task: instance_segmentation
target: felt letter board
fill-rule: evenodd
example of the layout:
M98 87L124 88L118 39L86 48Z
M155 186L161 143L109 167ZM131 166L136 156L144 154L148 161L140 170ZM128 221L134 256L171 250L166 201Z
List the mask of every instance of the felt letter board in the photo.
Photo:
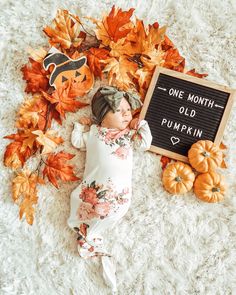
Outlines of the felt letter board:
M187 154L192 144L200 140L212 140L216 145L220 144L225 126L233 103L233 97L236 91L206 80L160 67L156 67L148 90L146 95L140 116L141 119L147 120L151 130L153 138L150 150L177 160L188 162Z

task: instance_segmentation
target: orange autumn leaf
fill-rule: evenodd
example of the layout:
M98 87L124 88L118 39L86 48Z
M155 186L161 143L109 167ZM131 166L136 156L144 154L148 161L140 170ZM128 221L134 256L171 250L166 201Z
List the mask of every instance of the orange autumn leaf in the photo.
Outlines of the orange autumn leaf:
M12 139L15 141L6 146L6 149L4 155L4 165L13 169L16 169L22 167L27 159L35 152L36 152L39 146L35 141L36 137L36 135L32 134L31 130L19 130L18 133L5 136L2 138Z
M60 137L55 137L57 133L57 131L51 130L46 131L45 133L41 130L36 130L31 132L36 135L37 135L36 140L39 144L43 146L42 154L51 153L56 148L58 144L62 143L65 141Z
M178 50L176 48L172 48L165 52L164 59L165 61L163 67L164 67L175 70L176 68L184 62L184 58L180 55Z
M26 80L27 85L25 89L25 91L28 93L32 92L30 93L40 92L41 90L46 91L48 90L49 86L49 81L47 77L49 73L43 69L42 64L36 61L29 57L30 65L24 65L21 69L21 70L23 74L23 79Z
M80 31L80 20L77 16L72 14L67 11L69 10L64 10L58 9L57 14L54 20L53 21L53 26L52 28L48 26L47 27L43 29L44 33L50 38L49 43L53 46L57 47L57 45L61 45L60 46L65 49L69 49L72 45L74 47L78 47L82 42L85 39L86 35L85 33Z
M24 102L17 113L18 119L17 117L16 126L17 128L21 128L28 129L32 127L34 128L37 126L38 128L43 130L45 126L46 122L46 115L49 102L40 95L36 94L32 97L32 99L27 98L26 97Z
M165 35L164 38L163 43L162 41L161 46L164 51L168 51L169 49L174 47L174 45L172 41L166 36L168 35Z
M222 162L220 166L222 168L227 168L227 165L224 159L226 155L224 154L226 153L222 152L223 153L223 157ZM227 146L222 142L221 141L219 148L222 150L226 150L227 148Z
M196 72L195 69L191 69L193 70L188 70L190 71L185 72L186 74L200 78L204 78L205 77L209 75L205 73L206 74L201 74Z
M161 156L161 159L160 159L162 166L162 170L164 170L165 169L167 165L171 160L170 158L165 156Z
M108 58L109 56L109 51L105 49L101 48L90 48L86 53L87 58L89 67L95 76L100 77L102 80L103 76L102 70L104 69L104 66L101 62L100 64L100 60L104 60Z
M113 85L123 90L129 90L134 87L134 83L133 78L136 71L138 67L135 63L128 60L125 56L122 56L118 59L114 58L114 57L103 61L106 66L103 71L104 72L108 72L108 79L109 85Z
M34 209L33 205L36 205L38 200L36 187L37 183L44 184L44 180L39 177L38 176L38 175L32 172L27 169L25 169L20 172L17 172L17 176L13 179L12 184L12 195L14 202L18 204L20 208L19 214L20 218L21 219L25 213L26 220L31 226L33 223L34 217L34 213L35 209Z
M59 187L57 182L59 179L63 181L75 181L80 179L74 174L73 170L73 166L69 165L66 164L66 161L71 159L75 156L73 154L67 153L60 151L62 152L60 152L56 154L50 154L47 158L45 167L43 171L43 177L47 176L47 177L52 184L57 188Z
M94 30L96 35L98 39L102 41L103 45L108 45L112 41L116 42L120 39L125 37L130 31L133 26L132 22L130 21L130 17L132 16L134 9L134 8L129 9L129 11L124 11L120 8L115 7L115 5L113 5L111 10L108 16L106 15L105 14L102 20L103 21L99 21L94 19L90 17L86 17L94 22L97 26L97 29Z
M56 104L55 108L62 117L65 118L65 112L75 112L78 108L82 108L88 105L87 103L82 102L75 100L75 98L71 96L71 81L69 80L62 84L62 86L57 89L50 95L46 92L42 92L44 97L52 104Z

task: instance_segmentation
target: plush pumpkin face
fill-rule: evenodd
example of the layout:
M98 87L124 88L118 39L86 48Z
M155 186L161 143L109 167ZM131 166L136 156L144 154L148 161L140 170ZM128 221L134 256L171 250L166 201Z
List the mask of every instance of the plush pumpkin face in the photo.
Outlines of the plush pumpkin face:
M213 170L220 166L222 162L223 155L219 148L211 141L207 140L201 140L193 144L188 152L188 158L191 165L194 168L199 172L204 173L210 171L208 170Z
M164 170L162 179L163 183L164 186L167 191L173 194L183 194L191 190L195 177L195 175L192 170L190 166L179 161L168 165L166 169Z
M215 202L219 202L223 200L224 198L226 187L223 176L213 171L208 171L210 172L198 175L194 183L194 192L198 198L202 200L203 201L212 203Z
M49 66L53 65L53 69L50 75L49 84L57 89L61 87L63 83L69 80L72 80L72 82L76 82L77 86L77 92L81 97L86 93L93 87L94 81L94 77L90 69L86 64L87 60L86 56L79 57L78 59L73 59L54 48L50 54L50 51L44 59L43 64L44 69L47 70L49 69Z

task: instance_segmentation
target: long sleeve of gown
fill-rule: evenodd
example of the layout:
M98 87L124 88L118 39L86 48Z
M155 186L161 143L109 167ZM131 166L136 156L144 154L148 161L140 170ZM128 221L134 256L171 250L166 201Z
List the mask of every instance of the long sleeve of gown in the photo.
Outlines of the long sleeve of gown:
M135 150L144 151L149 150L151 145L152 139L153 138L151 133L150 128L147 121L145 120L141 120L138 126L137 133L134 135L133 140L133 147Z
M87 150L86 149L86 145L89 132L90 131L85 132L85 126L81 124L78 122L74 122L74 128L71 135L71 142L73 146L83 151Z

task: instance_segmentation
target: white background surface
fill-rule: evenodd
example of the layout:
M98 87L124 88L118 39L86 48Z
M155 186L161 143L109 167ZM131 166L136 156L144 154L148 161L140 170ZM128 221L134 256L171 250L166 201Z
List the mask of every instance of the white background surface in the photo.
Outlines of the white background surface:
M111 249L118 261L117 270L118 287L121 295L164 295L168 294L189 295L224 295L235 294L236 282L236 168L236 148L236 104L233 109L222 139L228 148L226 160L229 169L220 172L226 174L228 185L228 192L224 202L217 204L209 204L199 201L192 192L183 197L170 196L162 189L161 176L160 156L150 153L135 153L133 171L133 198L131 208L118 227L107 236L107 247ZM59 191L49 184L39 187L39 202L37 207L35 221L32 227L18 219L18 206L13 203L11 196L11 181L14 172L3 166L3 155L6 146L10 141L2 138L0 145L1 149L0 208L0 294L51 294L72 294L85 295L110 294L102 279L100 258L84 261L78 257L76 249L76 236L67 226L66 221L68 217L70 192L79 184L75 182L61 185ZM208 73L207 79L236 89L236 1L203 1L173 1L155 0L151 1L116 1L117 5L125 10L134 7L136 16L142 19L147 24L158 21L160 25L168 25L167 34L185 58L187 67L201 73ZM48 44L42 29L52 21L58 8L65 8L80 16L91 16L100 19L103 11L110 12L113 1L67 1L57 0L51 1L31 0L7 1L1 0L0 25L0 61L1 137L17 132L14 126L16 112L23 101L25 84L20 69L28 60L27 46L37 48ZM64 150L77 155L69 162L75 164L77 176L82 176L84 167L85 153L77 150L70 145L70 137L72 122L79 119L82 115L91 113L89 107L75 113L68 113L62 127L56 124L52 125L66 141L63 145Z

